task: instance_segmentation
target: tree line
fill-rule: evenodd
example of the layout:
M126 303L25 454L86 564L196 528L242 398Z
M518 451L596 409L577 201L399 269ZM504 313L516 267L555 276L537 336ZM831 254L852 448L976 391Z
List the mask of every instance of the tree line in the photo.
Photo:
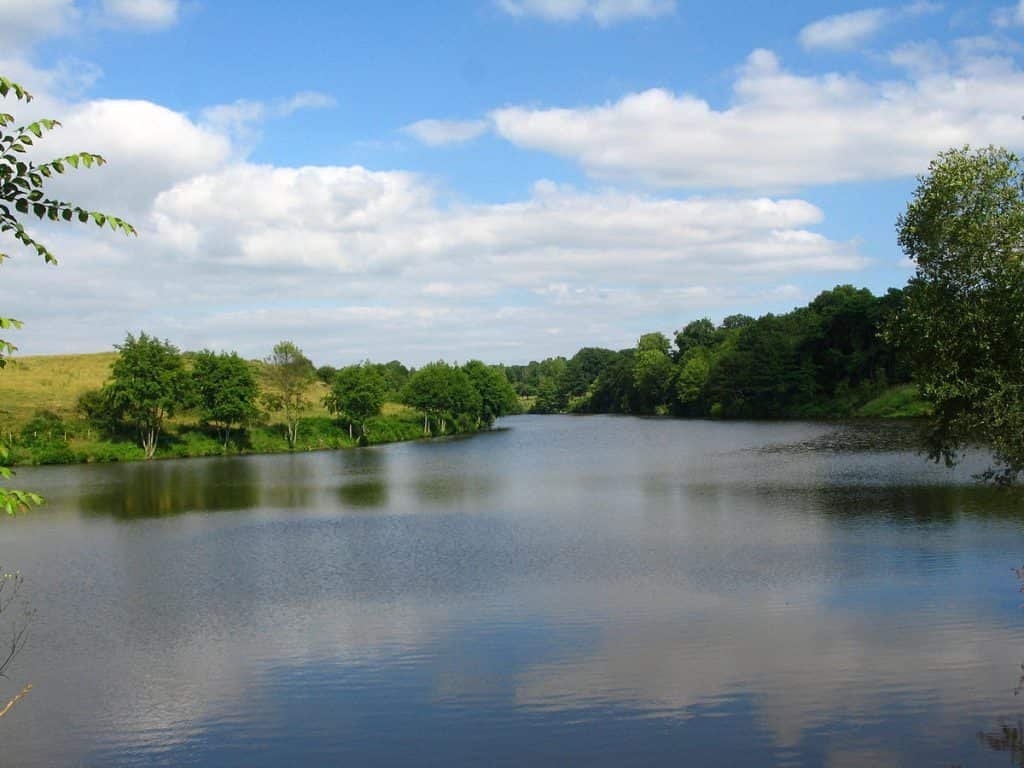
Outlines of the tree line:
M315 404L310 392L317 379L328 387L320 402L352 440L366 444L369 420L381 414L384 403L389 399L406 405L422 416L422 436L434 436L489 428L497 418L518 409L518 397L501 368L473 360L461 366L438 361L413 370L396 361L378 365L368 361L345 367L315 366L297 345L287 340L276 344L268 357L258 361L245 360L235 352L182 352L173 343L143 333L126 337L111 368L110 379L102 388L84 393L79 399L77 409L90 423L109 436L133 434L147 457L152 459L169 422L181 414L192 414L203 426L216 433L226 452L233 436L254 424L277 418L290 450L296 449L305 417Z
M691 321L669 338L659 331L642 335L634 347L618 351L595 347L582 348L571 358L558 357L505 369L518 394L533 398L532 411L539 413L566 412L676 415L687 417L765 418L846 415L894 385L912 381L909 360L882 333L904 304L904 292L898 288L876 297L869 289L840 285L819 295L807 305L783 314L767 314L758 318L740 314L730 315L717 325L707 318Z

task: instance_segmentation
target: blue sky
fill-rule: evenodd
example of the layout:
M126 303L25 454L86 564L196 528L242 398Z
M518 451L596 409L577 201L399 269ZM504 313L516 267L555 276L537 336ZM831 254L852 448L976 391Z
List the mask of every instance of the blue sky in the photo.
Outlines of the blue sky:
M139 227L139 239L127 240L93 230L39 228L63 259L55 271L22 252L0 268L0 302L28 324L16 339L24 353L106 350L128 331L148 330L188 348L210 346L262 357L279 338L292 338L320 363L399 358L415 364L440 357L515 362L573 352L582 345L627 346L645 330L671 331L695 317L788 310L841 281L883 290L911 274L895 243L894 222L931 156L950 145L999 143L1018 149L1024 144L1024 71L1021 67L1024 6L996 2L810 3L760 4L674 0L451 0L447 2L292 2L197 2L174 0L1 0L0 72L25 82L38 98L18 116L45 114L65 122L47 150L100 150L110 165L61 182L57 190L79 202L123 215Z

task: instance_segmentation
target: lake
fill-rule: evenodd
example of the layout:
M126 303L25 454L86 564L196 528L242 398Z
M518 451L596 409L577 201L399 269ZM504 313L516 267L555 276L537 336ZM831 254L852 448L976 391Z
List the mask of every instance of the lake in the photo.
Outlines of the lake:
M846 766L1015 764L1003 732L1024 714L1024 697L1014 697L1024 659L1024 610L1013 568L1024 563L1024 495L977 485L970 476L986 465L976 454L954 472L918 456L913 425L681 421L608 417L521 416L501 420L502 429L469 438L307 454L21 469L16 485L44 492L48 506L2 523L1 565L22 570L34 618L28 643L0 689L4 702L29 681L35 688L1 723L4 764L23 766L537 765Z

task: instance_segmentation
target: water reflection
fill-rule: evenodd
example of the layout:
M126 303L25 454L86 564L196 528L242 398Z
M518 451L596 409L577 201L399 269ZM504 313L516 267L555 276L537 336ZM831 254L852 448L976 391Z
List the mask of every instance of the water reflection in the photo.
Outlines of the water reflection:
M344 505L353 507L362 508L382 507L388 502L388 486L381 480L362 480L344 483L339 489L339 497Z
M979 739L990 749L996 752L1008 754L1010 766L1024 766L1024 726L1019 719L1016 725L1001 725L998 729L987 732L983 731L978 734Z
M76 502L84 513L123 519L139 519L170 516L195 511L219 511L248 509L259 504L260 490L251 463L245 459L221 459L217 460L195 460L194 465L186 462L174 461L129 464L117 467L117 482L84 488ZM104 468L108 477L112 469Z
M276 461L271 462L264 459L259 459L259 482L255 484L260 493L260 502L263 506L287 509L300 509L311 506L314 502L314 489L311 485L308 463L302 455L289 454L276 457Z
M14 712L4 749L16 765L154 765L411 764L429 760L445 764L562 764L568 755L585 764L787 765L1000 764L1019 751L1020 727L991 728L1009 722L1006 670L1016 665L1024 616L1007 584L1009 568L1019 563L1021 496L975 487L964 473L947 474L908 451L810 449L834 424L749 424L529 417L510 421L513 429L480 439L303 455L25 471L22 481L49 494L48 509L8 522L4 544L30 578L41 620L22 664L36 686L30 706ZM229 515L195 514L226 509L247 511Z

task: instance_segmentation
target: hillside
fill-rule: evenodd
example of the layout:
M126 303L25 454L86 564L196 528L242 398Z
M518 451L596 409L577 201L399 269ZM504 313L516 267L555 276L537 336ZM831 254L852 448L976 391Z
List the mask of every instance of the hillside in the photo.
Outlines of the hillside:
M86 391L99 388L107 381L111 366L119 353L111 352L85 354L9 357L7 366L0 373L0 430L14 431L42 410L52 411L64 419L74 418L77 399ZM314 404L306 416L327 416L321 402L328 388L317 380L310 387L309 398ZM385 416L406 410L396 404L386 404Z
M110 367L117 357L116 351L90 354L15 357L8 360L8 365L0 373L0 425L6 430L16 428L28 420L39 410L50 410L64 418L73 417L76 400L83 392L100 387L108 378Z

